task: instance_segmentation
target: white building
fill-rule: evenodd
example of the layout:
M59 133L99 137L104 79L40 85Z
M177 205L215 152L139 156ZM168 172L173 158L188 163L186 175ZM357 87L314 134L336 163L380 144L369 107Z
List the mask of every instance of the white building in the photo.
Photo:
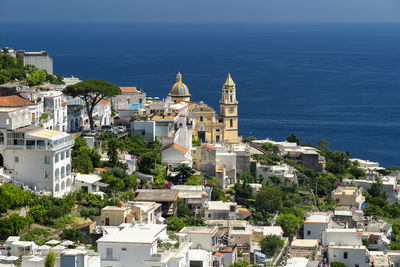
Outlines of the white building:
M190 249L189 252L189 261L190 267L207 267L211 266L211 252L205 251L207 250L195 249Z
M362 245L361 238L362 234L358 233L356 229L324 229L322 236L322 245L327 248L328 254L328 258L330 262L335 261L341 262L350 266L369 267L369 262L368 251L366 247Z
M240 207L234 202L213 201L209 201L206 205L205 214L205 219L208 220L231 220L244 219L252 214L247 209Z
M115 267L120 266L151 267L155 266L160 267L178 266L183 267L189 267L189 257L188 253L191 243L187 240L185 235L179 235L179 240L172 244L177 244L177 248L170 250L163 250L162 247L158 247L158 243L169 242L166 230L167 225L149 224L140 224L138 225L129 225L116 232L114 231L104 236L97 240L98 247L101 257L101 266L106 267L110 266Z
M359 159L357 158L352 158L354 159L350 159L350 160L352 163L357 162L359 167L365 169L374 170L385 169L381 167L380 167L378 162L372 162L368 160Z
M182 164L186 165L190 167L192 166L192 157L186 148L185 148L178 144L172 144L162 149L161 153L162 159L162 164L166 166L170 169L177 167Z
M304 230L304 239L321 239L322 235L322 230L328 228L331 224L331 218L330 214L324 213L311 213L306 218L304 222L303 228Z
M296 170L292 167L286 164L276 165L263 165L259 163L257 163L256 173L257 177L263 177L264 180L270 180L270 177L273 176L280 177L282 182L282 183L289 182L297 182L297 179Z
M71 148L74 142L73 137L63 132L47 130L36 126L27 126L31 124L30 112L28 108L0 108L0 165L4 167L3 172L13 179L28 185L37 190L43 190L52 192L53 196L58 197L63 195L71 190L72 179L71 178L71 159L70 154Z
M103 99L95 106L94 111L94 116L95 126L98 127L104 126L107 125L111 125L112 120L111 115L111 105L109 101Z
M207 203L209 198L209 194L208 193L203 185L199 186L185 185L173 185L171 189L175 189L179 190L179 194L178 197L183 200L188 207L195 213L205 207Z
M192 244L192 248L197 249L202 249L210 252L215 251L218 249L219 239L218 231L218 227L216 226L193 226L189 227L184 227L180 232L180 233L186 234L189 239L191 240Z
M51 192L54 196L59 197L70 191L72 182L71 175L71 159L70 154L71 148L74 142L73 137L63 132L44 129L40 127L31 125L36 123L31 109L32 105L26 105L27 100L20 98L0 97L0 104L8 101L8 107L0 107L0 166L3 166L3 171L5 175L9 176L14 180L21 182L35 190L42 190Z
M101 182L102 178L102 177L98 175L92 174L82 174L78 173L75 177L74 182L74 187L79 190L79 189L83 189L85 192L90 193L99 193L101 188L105 188L109 185Z
M68 130L67 111L67 103L63 99L63 95L61 91L45 91L40 94L43 99L44 105L44 113L47 113L49 116L46 122L43 123L43 127L51 130L64 131L66 132Z

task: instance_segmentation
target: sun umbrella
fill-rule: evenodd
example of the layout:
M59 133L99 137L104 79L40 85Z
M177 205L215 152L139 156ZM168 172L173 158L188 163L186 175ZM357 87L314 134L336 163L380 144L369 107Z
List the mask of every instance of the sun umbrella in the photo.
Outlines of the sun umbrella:
M74 245L75 242L68 240L66 240L62 242L61 245L67 246L71 246Z
M58 245L52 248L54 250L62 250L66 249L66 247L62 245Z
M7 257L3 260L10 261L14 261L19 259L19 257L15 256L9 256Z
M49 240L51 241L47 241L46 244L52 245L56 245L60 243L60 241L56 240Z
M26 261L33 262L39 262L44 260L44 258L39 257L35 256L31 258Z
M36 249L41 250L47 250L51 249L51 247L47 245L44 245L40 246Z

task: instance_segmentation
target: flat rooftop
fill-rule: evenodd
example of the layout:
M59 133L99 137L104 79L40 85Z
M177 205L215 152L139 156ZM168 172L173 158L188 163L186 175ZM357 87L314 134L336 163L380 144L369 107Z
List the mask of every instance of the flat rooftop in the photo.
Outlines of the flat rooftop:
M170 189L140 189L136 191L139 193L136 198L136 201L145 201L164 202L172 202L177 200L180 190Z
M213 234L217 232L218 231L218 227L216 226L188 226L190 227L185 227L178 233L193 234Z
M312 214L306 218L304 223L327 223L325 224L329 223L330 219L330 216L321 214Z
M317 239L295 239L297 240L293 240L291 244L291 248L296 248L309 249L313 249L314 247L318 247L319 244L319 240Z
M219 210L224 211L229 210L232 205L236 206L236 203L232 202L214 201L209 201L208 204L208 210Z
M128 209L129 207L124 206L120 207L116 206L107 206L103 208L102 211L124 211Z
M142 244L151 244L155 242L159 238L159 234L166 229L167 225L153 224L139 224L137 225L132 225L124 228L119 232L103 235L99 240L98 238L97 243L121 243Z
M89 184L93 184L100 181L103 178L98 175L92 174L80 174L80 173L76 175L75 180L78 181Z

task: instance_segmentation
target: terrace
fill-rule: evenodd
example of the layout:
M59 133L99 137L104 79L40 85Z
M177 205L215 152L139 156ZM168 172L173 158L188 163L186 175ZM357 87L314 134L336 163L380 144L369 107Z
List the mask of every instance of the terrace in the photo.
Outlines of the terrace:
M14 131L7 131L7 149L24 150L42 150L55 151L64 148L72 146L74 144L74 140L73 136L63 132L49 130L34 126L29 126L21 128ZM4 144L4 135L0 132L0 143L3 142Z

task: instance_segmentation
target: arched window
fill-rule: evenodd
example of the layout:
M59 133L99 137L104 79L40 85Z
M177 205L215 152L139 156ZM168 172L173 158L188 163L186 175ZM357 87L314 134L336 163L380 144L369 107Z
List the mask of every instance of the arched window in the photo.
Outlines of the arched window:
M56 168L55 173L55 178L58 179L59 177L59 168Z
M69 163L66 168L66 176L69 176L71 171L71 168Z
M65 169L64 165L61 169L61 178L64 178L65 176Z
M61 186L61 190L64 190L65 188L65 183L66 182L62 181Z
M72 179L68 178L66 184L66 185L68 188L71 184L71 180Z
M199 119L202 123L203 120L203 116L200 116Z
M65 151L61 152L61 160L64 160L65 156L65 152L63 152Z
M55 187L55 192L58 192L60 189L59 183L57 183Z
M233 125L233 121L234 120L230 119L230 126L232 129Z

